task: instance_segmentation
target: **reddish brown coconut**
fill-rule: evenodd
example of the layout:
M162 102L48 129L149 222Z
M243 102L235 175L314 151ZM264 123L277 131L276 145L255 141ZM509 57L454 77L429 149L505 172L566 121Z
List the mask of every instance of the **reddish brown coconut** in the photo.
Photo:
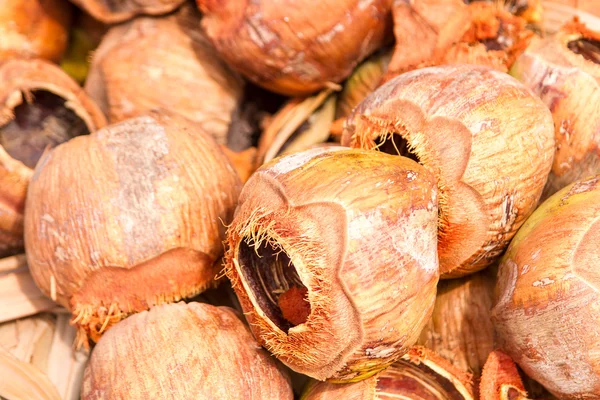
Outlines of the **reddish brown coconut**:
M137 398L176 400L183 399L255 399L294 400L289 376L283 367L269 354L258 346L248 329L232 309L200 303L178 303L161 305L131 317L115 326L101 338L94 350L84 375L81 398L87 400L106 398L123 400Z
M0 257L17 252L23 247L23 215L27 186L38 160L44 152L75 136L87 134L103 127L106 123L105 117L97 106L69 76L56 66L43 60L11 60L0 64Z
M314 149L281 157L264 165L251 176L242 192L235 217L228 231L229 250L226 256L226 270L257 339L278 358L295 371L320 379L348 382L367 378L399 359L417 339L432 310L437 280L437 191L434 176L410 159L369 151L333 147Z
M470 65L448 65L417 70L399 76L383 85L364 100L347 120L341 144L358 148L379 150L387 153L408 156L417 160L437 176L440 190L439 256L442 278L460 277L491 265L505 249L515 232L536 207L551 166L554 149L554 131L551 114L545 105L517 80L505 74L486 67Z
M196 0L204 14L202 25L223 59L236 70L255 83L275 92L287 95L308 95L332 83L338 83L347 77L358 63L388 40L392 25L391 12L391 0L325 0L316 2L311 0L294 1L266 0L255 1L219 0Z
M173 115L151 113L103 129L92 135L76 138L58 147L44 156L37 167L29 186L25 218L25 245L30 269L37 284L44 293L72 311L74 324L79 328L80 342L87 343L87 336L96 341L105 330L127 316L156 305L193 296L216 283L215 276L221 269L219 260L222 254L225 225L230 222L241 185L234 168L211 137L184 119Z

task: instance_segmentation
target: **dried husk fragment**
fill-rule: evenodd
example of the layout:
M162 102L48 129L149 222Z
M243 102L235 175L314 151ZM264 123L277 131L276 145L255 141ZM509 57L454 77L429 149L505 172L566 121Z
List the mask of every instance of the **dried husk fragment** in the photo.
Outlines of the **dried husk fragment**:
M491 2L474 2L466 5L462 0L441 1L437 0L420 0L410 1L399 0L394 3L394 11L396 46L386 74L385 80L408 71L429 66L448 64L474 64L488 66L504 72L508 70L519 54L523 52L534 34L526 28L526 20L516 16Z
M0 9L0 62L15 58L40 58L55 62L59 62L67 47L71 20L72 6L67 0L3 0Z
M106 122L102 113L94 103L73 80L56 66L43 60L9 60L0 65L0 257L18 253L23 247L23 210L28 183L38 160L43 152L77 135L90 133L104 126Z
M160 15L172 12L185 2L185 0L120 0L116 1L112 0L70 0L75 4L82 8L96 19L107 24L113 24L123 22L140 15Z
M600 237L600 176L579 181L562 189L547 200L531 215L514 238L499 266L499 275L492 317L497 334L500 348L516 362L526 374L540 383L553 394L562 400L600 399L600 301L599 248Z
M19 360L0 345L0 375L2 378L0 381L0 396L9 400L16 399L41 400L62 400L57 390L52 384L46 375L41 372L37 368L30 364Z
M260 137L255 162L255 169L279 155L305 150L316 144L323 143L328 139L330 127L334 117L336 101L331 89L327 89L315 95L305 98L294 98L285 103L282 107L272 118Z
M0 345L14 356L21 361L31 364L43 372L48 371L48 355L55 329L56 321L55 315L48 313L42 313L37 315L0 324Z
M357 148L374 149L392 154L405 155L417 160L437 176L440 193L440 215L438 248L442 278L460 277L480 270L492 264L503 251L516 231L536 206L550 170L554 148L553 120L547 107L517 80L505 74L486 67L470 65L449 65L421 69L401 75L383 85L365 99L347 120L341 144Z
M324 88L330 83L339 83L349 75L357 64L388 41L392 23L390 11L392 0L327 0L316 2L310 0L296 1L262 0L258 1L214 0L196 0L203 13L202 26L222 57L236 70L253 82L275 92L292 96L308 95Z
M391 400L395 399L416 400L475 400L475 390L471 376L455 368L431 350L415 345L409 352L387 369L372 377L363 381L346 384L335 384L327 382L311 382L307 387L301 399L306 400Z
M182 116L196 123L199 128L211 134L220 143L224 144L233 112L243 93L243 81L221 61L201 30L199 24L200 14L191 4L168 16L160 18L143 17L111 28L94 54L85 87L86 92L99 104L111 123L119 122L155 109L163 109Z
M338 97L336 109L336 118L342 118L348 116L351 112L363 99L377 88L382 83L382 79L386 71L392 55L391 51L386 50L377 53L371 56L357 67L344 84L343 88Z
M493 268L462 278L458 279L439 281L435 305L431 319L421 333L418 343L434 351L457 368L479 376L489 355L495 348L493 326L491 320L491 311L493 299L493 291L495 283L495 272Z
M490 353L485 365L481 379L479 389L481 399L496 400L528 400L527 393L524 386L514 361L510 357L500 350L495 350Z
M231 220L241 184L233 167L212 138L182 117L155 112L110 126L91 135L76 138L58 147L43 157L30 184L25 215L25 241L29 266L37 284L44 293L72 311L74 324L79 327L79 344L87 344L87 336L96 341L104 331L127 315L144 310L154 305L191 297L216 284L214 278L219 269L226 224Z
M232 119L227 136L227 146L233 151L239 152L247 149L257 144L262 132L269 123L273 115L277 113L288 99L287 97L271 92L249 82L245 82L243 94L237 106L232 115Z
M432 311L438 277L436 244L437 224L437 191L434 177L412 160L369 151L347 149L339 146L314 149L277 158L259 168L243 188L236 214L227 234L226 270L257 340L294 371L322 380L345 382L365 379L393 363L413 345Z
M117 400L121 399L144 398L172 400L185 398L206 399L270 399L293 400L289 377L280 364L256 343L249 330L234 311L226 307L217 307L200 303L178 303L158 306L133 316L115 326L101 338L94 350L85 373L81 395L83 400L95 399L103 397Z
M57 314L55 328L51 346L46 348L47 353L47 375L59 392L63 400L79 400L84 372L89 356L89 352L81 350L74 349L73 344L76 338L77 333L77 329L70 324L70 315L67 311Z
M56 308L57 304L42 293L36 285L28 269L26 261L25 254L6 258L0 260L0 323L13 320Z
M44 313L34 316L0 324L0 345L23 363L27 363L36 368L43 373L56 389L62 400L78 400L84 368L88 357L87 353L74 351L72 345L77 330L69 324L69 315L65 313L54 314Z
M576 20L567 24L557 34L544 39L536 39L523 55L518 60L510 72L541 98L552 111L555 129L556 150L552 169L543 194L544 199L571 183L577 180L600 172L600 30L593 31Z

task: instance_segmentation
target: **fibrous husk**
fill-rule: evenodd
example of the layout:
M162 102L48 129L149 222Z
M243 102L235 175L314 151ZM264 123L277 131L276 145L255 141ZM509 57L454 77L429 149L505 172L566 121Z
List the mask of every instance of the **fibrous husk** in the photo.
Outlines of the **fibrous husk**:
M390 12L392 0L327 0L315 2L311 0L295 1L263 0L259 1L213 0L196 0L203 13L202 26L222 57L236 70L255 83L277 93L294 96L307 95L323 89L331 82L338 83L347 77L359 62L387 42L392 25Z
M71 20L72 5L66 0L3 0L0 9L0 62L15 58L40 58L55 62L59 62L67 47Z
M410 159L374 152L337 147L308 150L277 158L259 168L245 185L235 217L228 230L226 261L226 270L257 340L294 371L316 378L347 382L365 379L399 359L417 339L432 310L438 274L436 245L437 227L437 193L434 176Z
M116 1L112 0L70 0L75 4L82 8L96 19L107 24L113 24L123 22L140 15L159 15L166 14L173 11L185 2L185 0L120 0Z
M600 176L579 181L562 189L544 202L528 219L513 239L500 264L498 281L492 317L500 348L518 364L526 374L537 381L557 397L564 400L597 399L600 392L600 277L600 218Z
M396 46L386 74L385 81L410 70L431 66L447 64L474 64L487 66L506 72L518 56L524 51L534 34L526 28L526 20L510 13L495 3L477 2L466 4L461 0L425 0L407 1L399 0L394 3L394 11Z
M77 135L90 133L104 126L106 121L102 113L95 104L72 79L57 67L43 60L11 60L0 64L0 257L18 253L23 247L23 210L28 183L32 174L32 170L43 152Z
M536 39L523 55L517 61L510 72L541 98L552 111L555 129L556 149L552 169L542 199L546 198L572 182L600 172L600 22L597 31L588 28L576 20L566 24L556 35L543 39Z
M301 400L391 400L395 399L416 400L476 400L476 390L473 384L472 376L450 365L447 361L428 349L419 346L415 346L398 361L385 370L370 378L360 382L345 384L335 384L327 382L310 382L303 395Z
M256 343L249 330L242 322L239 315L227 307L217 307L200 303L179 303L158 306L133 316L115 326L101 338L94 350L86 370L81 394L83 400L97 399L103 397L117 400L139 398L174 400L183 399L268 399L293 400L293 395L289 377L282 366Z
M496 350L490 353L484 367L480 383L479 391L481 399L492 400L528 400L527 393L524 386L514 361L506 354L500 350Z
M97 102L113 124L155 109L162 109L182 116L197 124L198 128L211 134L220 143L224 145L232 114L243 93L243 81L221 61L201 30L199 25L200 15L191 5L183 7L176 13L162 18L141 17L127 23L111 28L94 54L85 87L86 92Z
M433 350L457 368L479 376L488 357L495 347L493 326L491 320L491 311L495 281L495 268L490 269L459 279L439 281L436 300L431 320L427 324L421 333L418 343Z
M518 228L536 207L551 166L554 149L554 131L551 114L544 103L513 77L487 67L471 65L448 65L411 71L395 78L379 88L365 99L347 120L341 144L357 148L372 149L411 157L436 174L440 190L439 253L442 278L460 277L491 265L501 255Z
M155 112L104 128L93 135L76 138L48 153L38 166L29 187L25 219L25 242L30 270L42 292L73 311L73 322L80 330L80 344L87 344L87 336L96 341L104 331L127 315L147 309L154 305L194 296L203 290L216 284L215 275L221 268L220 261L226 224L231 220L241 185L235 170L213 139L190 122L178 116Z

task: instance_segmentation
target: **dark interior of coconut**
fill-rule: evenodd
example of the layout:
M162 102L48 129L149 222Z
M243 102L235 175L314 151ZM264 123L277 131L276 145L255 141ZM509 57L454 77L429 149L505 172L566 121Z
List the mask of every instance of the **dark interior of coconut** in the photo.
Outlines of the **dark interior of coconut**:
M10 156L22 162L33 169L44 152L76 136L90 133L86 123L65 105L66 100L51 92L43 90L37 90L23 95L24 101L13 109L14 118L9 122L0 128L0 143Z
M573 52L581 55L587 60L595 63L600 65L600 40L592 40L583 38L581 39L569 42L567 46Z
M251 239L247 239L240 244L238 262L242 272L243 278L248 285L258 305L270 320L283 331L287 333L291 327L304 323L310 313L310 304L307 299L307 289L299 278L297 271L287 254L280 248L264 241L259 246L255 246L255 242Z
M409 158L417 162L420 162L418 156L410 150L407 140L402 137L400 133L393 132L395 133L380 136L375 140L376 146L378 150L387 154L398 155Z

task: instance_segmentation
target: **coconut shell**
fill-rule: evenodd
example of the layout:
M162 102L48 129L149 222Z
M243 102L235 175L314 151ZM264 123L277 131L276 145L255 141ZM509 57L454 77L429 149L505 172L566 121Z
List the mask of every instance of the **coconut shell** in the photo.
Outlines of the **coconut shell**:
M364 100L347 120L341 144L357 148L374 149L413 157L437 176L440 190L439 255L442 278L460 277L482 269L492 264L503 252L516 231L536 207L551 166L554 149L554 131L551 114L546 106L516 79L487 67L468 65L449 65L421 69L398 76L379 88Z
M557 191L575 181L600 172L600 23L597 30L593 30L576 21L566 25L556 34L544 39L536 39L523 55L519 58L510 72L542 99L552 112L555 128L556 150L551 172L543 194L544 200Z
M369 151L332 147L308 150L275 159L259 168L246 183L233 221L227 235L226 273L232 282L251 327L259 342L294 371L322 380L326 379L343 382L365 379L399 359L417 339L432 310L438 276L436 243L437 229L437 191L434 176L412 160ZM295 297L303 307L308 302L311 311L290 304L291 290L304 295ZM285 319L286 311L290 311L295 321Z
M356 65L388 40L392 25L391 12L391 0L328 0L316 2L309 0L298 1L262 0L258 1L216 0L196 0L204 15L201 25L221 56L230 66L253 82L275 92L292 96L308 95L322 89L331 83L339 83L350 75Z
M172 115L151 113L103 129L92 135L75 138L51 151L40 161L29 186L25 219L25 245L31 273L42 291L72 311L74 324L79 328L80 344L87 344L87 336L96 341L105 330L128 315L159 304L193 296L216 284L215 275L222 268L218 262L222 254L225 226L231 220L241 184L233 167L213 139L182 118Z
M23 212L28 184L32 174L32 169L43 152L70 138L74 134L82 134L92 132L106 125L106 119L98 107L72 79L56 66L43 60L11 60L0 64L0 257L19 252L23 247Z
M155 109L166 110L184 117L195 123L201 129L211 134L220 143L224 144L233 113L243 93L243 83L237 75L231 72L219 58L199 27L200 14L192 6L184 7L176 13L162 18L141 17L127 23L111 28L94 54L85 87L86 92L99 104L111 123L119 122Z
M554 395L563 400L598 399L600 391L600 276L600 246L600 175L574 183L564 188L545 201L528 219L514 238L499 266L499 276L492 316L500 348L518 364L526 374L540 383Z
M294 400L289 376L280 364L255 342L249 330L232 309L200 303L179 303L158 306L131 317L116 326L104 335L95 348L85 372L81 395L82 400L103 398L118 399L146 398L171 400L186 399L261 399Z

